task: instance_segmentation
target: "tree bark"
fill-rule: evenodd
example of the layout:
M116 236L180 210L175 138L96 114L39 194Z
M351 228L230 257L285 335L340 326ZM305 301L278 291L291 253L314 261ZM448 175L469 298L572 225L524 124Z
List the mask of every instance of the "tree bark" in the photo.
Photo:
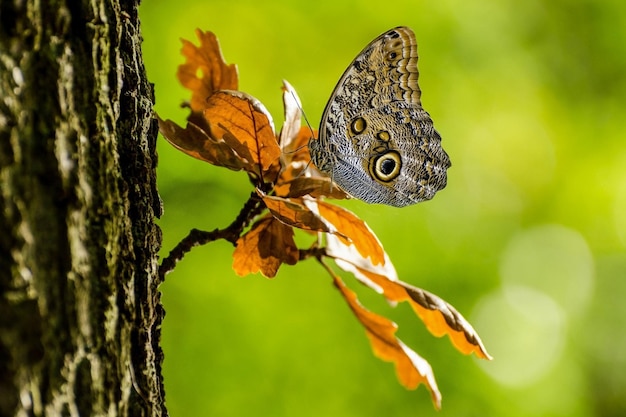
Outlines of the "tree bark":
M146 78L142 60L136 1L96 0L0 0L0 416L87 416L91 415L140 416L165 416L159 340L163 312L159 298L156 254L162 239L153 219L162 213L155 180L157 127L152 118L153 90Z

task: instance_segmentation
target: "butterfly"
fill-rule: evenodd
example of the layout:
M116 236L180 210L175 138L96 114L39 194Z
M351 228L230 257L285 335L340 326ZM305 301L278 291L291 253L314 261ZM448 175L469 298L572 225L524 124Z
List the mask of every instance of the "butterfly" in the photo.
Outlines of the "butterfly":
M441 138L435 129L428 113L421 107L421 90L418 85L417 44L413 31L406 27L397 27L382 34L365 47L352 62L341 77L330 98L322 115L318 138L312 138L308 144L311 160L318 169L329 176L337 186L350 195L368 203L380 203L398 207L402 207L431 199L437 191L443 189L447 182L446 170L451 166L450 159L441 146Z

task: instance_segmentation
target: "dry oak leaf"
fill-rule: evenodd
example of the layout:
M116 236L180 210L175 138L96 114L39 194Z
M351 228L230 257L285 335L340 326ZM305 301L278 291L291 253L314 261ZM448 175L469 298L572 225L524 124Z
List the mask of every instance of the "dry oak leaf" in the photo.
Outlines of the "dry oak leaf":
M189 121L184 129L171 120L163 120L157 116L159 127L161 133L171 145L190 156L217 166L225 167L236 171L241 170L248 166L248 163L244 160L227 144L223 141L214 140L202 128Z
M331 230L324 221L320 219L319 215L310 210L304 203L303 199L285 199L280 197L270 196L259 193L264 203L274 217L286 225L304 230L318 232L330 232Z
M347 194L334 185L328 176L321 174L311 162L307 144L316 133L307 126L301 126L302 107L298 96L295 90L287 81L283 81L283 100L285 121L279 135L279 142L282 152L282 169L274 190L277 195L283 197L300 197L308 194L314 198L325 197L340 199L348 198Z
M283 80L282 93L284 112L284 116L285 120L281 129L279 136L279 144L286 158L290 161L298 150L300 146L306 145L308 138L300 138L299 135L302 131L301 126L302 106L299 98L294 88L285 80ZM308 153L307 149L303 148L304 151ZM305 130L310 133L309 129Z
M365 328L375 354L380 358L394 363L397 376L402 385L409 389L414 389L423 383L430 392L433 403L437 409L441 409L441 396L430 364L394 336L398 326L391 321L364 308L359 302L355 293L346 287L338 276L328 269L334 279L334 284L340 291L352 311Z
M385 253L378 239L367 225L355 215L346 209L319 201L315 201L309 198L289 199L273 196L269 196L257 191L274 217L290 226L309 231L314 231L335 234L345 245L353 245L363 257L369 257L374 264L383 264L385 260Z
M298 176L294 178L293 173L284 171L285 175L282 174L274 188L275 192L279 196L290 198L296 198L308 195L314 198L326 197L333 199L343 199L350 198L327 177L312 177ZM285 181L283 180L288 174L292 179Z
M485 348L480 338L469 322L453 307L439 297L427 291L410 285L401 281L394 283L390 281L386 281L388 286L398 285L402 287L411 299L402 298L398 298L397 301L408 301L415 312L426 325L428 330L437 337L448 335L453 345L461 352L465 354L475 353L478 358L491 360L492 358Z
M238 91L217 91L207 101L203 114L210 127L210 136L216 139L221 139L228 145L243 159L247 161L245 170L266 182L274 182L280 170L280 158L281 152L274 131L273 121L267 109L254 97Z
M335 259L336 264L342 269L353 274L362 283L382 294L390 301L395 303L405 301L409 303L414 311L433 335L437 337L448 335L454 347L462 353L467 354L475 353L477 357L490 360L492 358L487 351L477 333L469 323L456 309L434 294L398 280L396 271L389 259L381 266L376 266L356 252L352 247L345 246L341 240L332 236L327 236L327 255Z
M307 145L308 141L311 136L311 131L306 127L300 127L298 131L289 141L285 141L285 125L280 135L282 155L282 163L283 169L277 183L283 183L298 177L322 176L322 174L317 171L311 163Z
M245 276L251 273L261 272L267 278L275 277L281 264L295 265L299 258L299 252L293 237L293 229L268 215L254 224L251 229L237 240L235 250L233 254L233 269L239 276Z
M309 195L314 198L325 197L335 199L344 199L349 198L347 194L334 184L329 177L319 172L311 162L307 145L308 141L311 136L311 130L307 127L301 127L297 134L283 147L282 162L283 167L274 188L276 195L289 198L295 198ZM281 135L281 141L283 140L285 129L284 126Z
M217 166L222 166L235 170L244 170L254 177L263 181L273 182L280 171L280 149L277 143L271 118L268 112L259 101L244 93L231 91L218 91L206 100L206 108L203 113L204 128L191 121L187 122L187 127L183 129L172 121L159 119L159 128L164 137L176 148L191 156Z
M385 253L379 240L363 220L359 219L356 215L344 208L330 204L318 200L309 204L315 204L320 216L329 223L332 224L337 232L335 234L346 246L353 245L360 255L365 258L369 257L373 265L383 265L385 262Z
M199 47L186 40L182 40L183 46L181 52L187 60L178 67L177 76L182 85L192 92L190 106L193 112L200 112L205 108L206 100L215 92L219 90L238 90L238 77L236 64L226 64L221 52L217 38L212 32L206 32L196 29L196 35L201 43Z
M283 182L303 174L311 164L308 149L308 142L314 132L310 128L301 126L302 108L299 98L294 88L285 80L283 80L282 94L284 109L284 115L285 119L279 135L279 144L282 151L282 159L283 171L279 180Z
M430 333L437 337L448 335L453 346L463 354L475 353L480 359L493 359L486 350L480 338L474 329L456 309L434 294L401 281L393 281L384 276L362 269L358 272L366 275L368 279L382 288L384 296L390 301L399 302L405 301L409 303L414 311L423 322Z

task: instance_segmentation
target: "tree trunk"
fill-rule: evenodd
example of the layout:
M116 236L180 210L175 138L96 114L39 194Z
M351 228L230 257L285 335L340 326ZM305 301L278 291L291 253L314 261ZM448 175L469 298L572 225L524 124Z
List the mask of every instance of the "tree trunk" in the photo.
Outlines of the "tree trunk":
M155 179L157 127L152 119L153 90L146 80L141 53L136 1L96 0L0 0L0 416L85 416L94 415L127 416L165 416L159 340L163 311L159 302L156 253L160 245L160 232L153 220L162 213Z

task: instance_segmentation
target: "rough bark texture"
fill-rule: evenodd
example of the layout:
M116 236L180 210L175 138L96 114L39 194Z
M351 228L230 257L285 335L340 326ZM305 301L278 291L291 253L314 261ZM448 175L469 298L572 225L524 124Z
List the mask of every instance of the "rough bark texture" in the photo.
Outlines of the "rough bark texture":
M153 220L161 211L155 178L155 154L156 126L152 120L153 91L146 78L141 55L137 1L95 0L0 0L0 416L81 416L98 415L121 416L166 416L161 375L162 354L158 344L163 313L159 300L156 253L160 244L160 233Z

